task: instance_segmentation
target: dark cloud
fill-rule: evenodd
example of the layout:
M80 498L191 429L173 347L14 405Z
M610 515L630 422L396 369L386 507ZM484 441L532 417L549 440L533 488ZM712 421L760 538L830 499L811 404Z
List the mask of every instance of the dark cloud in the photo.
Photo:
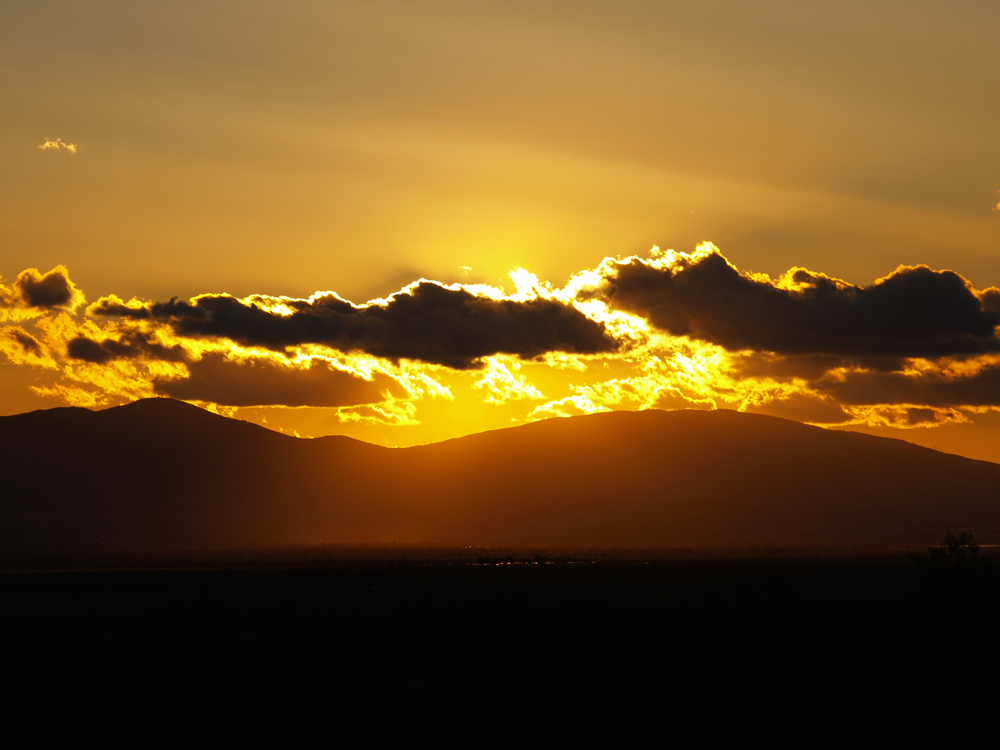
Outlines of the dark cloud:
M841 368L873 370L881 372L891 372L903 369L907 360L902 357L878 357L874 356L854 357L839 357L832 355L797 354L779 355L768 352L749 352L734 358L733 367L740 377L771 378L781 381L786 381L796 378L810 381L819 379L831 370Z
M43 352L42 345L36 338L20 327L11 327L6 330L8 337L14 340L21 348L25 353L37 356L42 356Z
M394 360L405 358L462 369L473 367L479 358L500 353L530 358L552 351L588 354L618 350L619 346L602 324L591 320L571 306L553 300L499 301L424 281L406 291L393 295L386 304L357 307L332 294L315 300L285 300L294 310L291 315L280 315L228 296L201 296L190 302L174 300L135 310L112 300L101 300L90 308L92 314L121 316L136 319L153 318L169 322L180 336L226 338L247 346L263 346L276 351L302 344L321 344L343 351L360 351Z
M0 360L7 360L16 364L39 365L52 364L48 357L47 348L39 339L19 326L1 326L0 331Z
M200 360L187 364L191 376L185 379L157 380L154 387L157 393L179 399L204 401L231 406L264 406L269 405L335 407L377 403L385 400L385 393L397 398L410 396L395 380L377 373L371 381L337 369L320 360L314 360L306 370L266 360L233 361L220 354L207 354Z
M980 295L984 309L993 313L1000 313L1000 289L993 286L982 291Z
M797 421L820 424L837 424L849 421L853 418L838 404L828 397L799 393L792 393L783 398L773 400L763 404L748 404L745 408L746 412L764 414Z
M709 341L733 351L750 349L788 355L833 355L839 357L936 357L1000 351L995 329L1000 322L1000 290L990 289L978 296L964 278L951 271L935 271L925 267L904 267L869 287L857 287L799 268L791 273L797 289L787 289L742 274L717 251L662 269L637 260L615 265L603 288L597 291L612 305L647 318L655 326L670 333Z
M935 424L939 421L937 413L934 409L924 408L911 408L907 410L907 424L914 426L922 424Z
M104 364L117 359L139 358L178 362L187 360L187 355L183 348L178 346L169 347L148 340L139 333L125 336L118 340L108 339L99 341L80 336L68 341L67 352L71 358L98 364Z
M36 269L28 269L19 274L14 284L25 306L29 307L46 308L70 306L77 298L78 292L70 280L65 268L59 267L43 275Z
M908 404L940 408L956 406L1000 406L1000 363L984 366L978 371L961 377L949 376L945 370L939 369L916 373L867 371L847 373L841 378L817 381L809 384L814 388L828 394L841 403L850 405Z

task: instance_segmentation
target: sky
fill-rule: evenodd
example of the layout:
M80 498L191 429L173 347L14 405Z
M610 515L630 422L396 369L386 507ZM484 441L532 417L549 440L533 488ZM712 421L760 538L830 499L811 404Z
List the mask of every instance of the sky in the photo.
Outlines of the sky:
M1000 8L994 0L825 2L403 2L60 2L5 0L0 18L0 414L71 405L100 408L154 395L172 396L301 437L341 433L387 446L420 444L559 415L644 408L731 408L900 438L977 458L1000 461L1000 264Z

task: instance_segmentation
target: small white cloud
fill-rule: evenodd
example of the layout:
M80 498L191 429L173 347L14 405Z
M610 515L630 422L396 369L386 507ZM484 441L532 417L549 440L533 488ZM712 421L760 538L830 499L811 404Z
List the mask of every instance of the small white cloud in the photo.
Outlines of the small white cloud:
M46 137L43 144L42 144L37 147L41 150L54 150L58 151L63 150L75 155L78 151L78 145L74 143L68 143L59 138L53 140Z
M468 277L470 273L473 269L471 267L462 265L464 266L459 266L461 272L461 276Z

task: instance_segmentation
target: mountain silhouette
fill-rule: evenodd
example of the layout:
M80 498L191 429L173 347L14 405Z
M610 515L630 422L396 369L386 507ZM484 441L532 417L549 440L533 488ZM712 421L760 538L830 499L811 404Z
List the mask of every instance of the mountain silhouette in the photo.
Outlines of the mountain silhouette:
M170 399L150 399L100 411L60 408L0 418L0 542L6 549L57 550L118 545L167 549L348 542L387 542L538 546L650 546L869 544L925 544L937 542L946 527L969 530L981 541L1000 540L1000 465L933 451L901 441L814 427L772 417L726 411L616 412L552 420L468 436L431 445L390 449L339 436L300 440Z

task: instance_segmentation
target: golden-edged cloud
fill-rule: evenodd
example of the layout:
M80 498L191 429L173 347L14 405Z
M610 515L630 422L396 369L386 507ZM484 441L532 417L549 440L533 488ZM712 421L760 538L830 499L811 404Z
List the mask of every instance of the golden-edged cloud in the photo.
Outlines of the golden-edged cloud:
M46 137L43 143L38 146L40 150L63 151L73 155L78 153L79 147L77 144L63 141L59 137L53 140Z
M515 359L508 361L501 357L491 357L486 360L486 370L482 377L472 387L481 390L484 394L485 403L502 404L514 400L528 399L539 400L544 398L543 394L522 375L515 374L521 367L520 363Z
M21 326L14 325L0 327L0 353L6 361L14 365L50 369L54 369L58 366L49 349L37 336L30 333Z
M21 320L40 316L50 311L59 310L72 312L86 301L84 297L70 279L67 269L59 265L43 275L38 269L30 268L21 272L10 286L0 283L0 321L9 320Z
M332 293L307 299L237 298L224 295L202 295L188 302L176 300L136 307L110 299L102 299L89 308L90 315L166 322L182 337L227 339L244 346L258 346L278 351L307 344L317 344L344 352L360 352L395 361L407 359L464 370L478 365L482 358L503 353L529 359L554 351L589 354L615 351L619 345L601 323L588 317L572 305L551 299L498 299L461 287L422 280L381 301L357 306Z
M669 263L633 258L610 266L595 294L607 300L610 305L646 318L652 325L672 335L704 340L733 351L750 350L799 355L937 357L1000 351L1000 341L995 330L1000 323L1000 290L992 289L977 293L963 277L951 271L935 271L925 266L903 266L867 287L860 287L797 267L776 283L763 276L740 273L714 246L704 246L693 255L676 254Z

